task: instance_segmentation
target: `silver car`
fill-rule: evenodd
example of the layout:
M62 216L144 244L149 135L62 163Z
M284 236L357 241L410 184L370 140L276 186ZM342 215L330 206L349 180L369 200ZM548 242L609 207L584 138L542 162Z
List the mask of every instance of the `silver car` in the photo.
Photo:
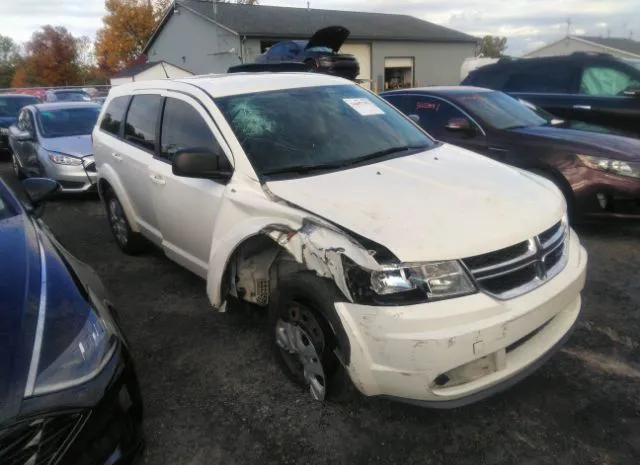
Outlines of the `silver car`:
M13 152L12 163L15 174L19 178L34 176L41 176L55 179L61 186L61 191L72 193L86 192L93 189L96 179L96 173L92 148L91 133L100 112L101 106L91 102L61 102L31 105L24 107L19 114L18 121L9 128L9 145Z

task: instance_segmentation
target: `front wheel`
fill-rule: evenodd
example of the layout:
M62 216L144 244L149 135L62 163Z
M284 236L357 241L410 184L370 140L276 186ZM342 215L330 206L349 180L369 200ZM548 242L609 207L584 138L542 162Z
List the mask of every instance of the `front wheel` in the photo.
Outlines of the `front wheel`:
M347 400L354 391L345 369L336 356L336 352L339 348L336 335L324 316L324 312L333 310L335 299L339 292L331 281L317 277L313 272L300 272L282 280L271 297L269 307L269 329L275 358L287 377L302 388L308 389L312 397L317 400Z
M132 231L123 208L113 189L108 189L105 193L105 201L107 212L107 216L111 230L117 243L121 250L127 254L134 255L138 254L146 249L146 240L138 233Z

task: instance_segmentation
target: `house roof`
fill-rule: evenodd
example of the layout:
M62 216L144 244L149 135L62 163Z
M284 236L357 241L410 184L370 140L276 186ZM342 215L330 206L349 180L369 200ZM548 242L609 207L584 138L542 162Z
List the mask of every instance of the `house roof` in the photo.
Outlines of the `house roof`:
M120 78L131 77L136 75L161 63L162 62L148 62L146 63L140 63L134 64L124 69L112 76L112 78Z
M115 74L110 78L121 78L132 77L137 75L141 73L158 65L168 65L186 71L178 66L172 64L162 60L160 61L149 62L143 63L135 63Z
M588 36L576 36L576 38L606 47L640 56L640 42L631 39L623 38L619 38Z
M407 15L283 7L259 5L252 5L229 3L216 3L200 0L176 0L176 4L187 9L240 35L251 37L288 38L286 39L309 38L316 30L329 26L338 25L343 26L350 30L350 38L357 40L394 40L477 43L478 38ZM145 48L145 53L175 10L170 8Z

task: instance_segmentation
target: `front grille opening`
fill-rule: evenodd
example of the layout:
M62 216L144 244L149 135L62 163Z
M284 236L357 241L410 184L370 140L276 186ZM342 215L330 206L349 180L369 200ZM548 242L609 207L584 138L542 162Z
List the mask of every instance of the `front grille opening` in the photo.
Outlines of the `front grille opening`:
M537 277L535 265L531 264L518 270L513 271L503 275L492 278L481 280L481 287L492 294L501 294L507 292L524 285L534 280Z
M561 245L553 251L547 255L544 261L547 269L548 270L554 267L558 263L559 263L562 258L564 251L564 245Z
M64 188L69 189L74 189L81 188L85 185L84 184L83 182L69 181L62 181L62 180L57 182Z
M539 237L540 242L543 244L549 241L560 229L563 223L559 222L558 222L551 227L540 234Z
M491 374L498 371L495 353L485 356L441 374L434 379L432 385L435 389L442 388L448 388L465 384Z
M527 253L529 249L529 243L526 241L492 252L479 255L464 259L463 262L471 271L483 268L502 264L502 263L519 258Z
M63 449L81 418L77 413L73 415L65 415L43 419L38 419L21 423L0 431L0 464L23 465L34 463L39 464L47 464L54 459L61 449Z
M513 351L524 344L535 336L545 328L549 324L551 320L549 320L539 327L513 343L505 348L507 354Z

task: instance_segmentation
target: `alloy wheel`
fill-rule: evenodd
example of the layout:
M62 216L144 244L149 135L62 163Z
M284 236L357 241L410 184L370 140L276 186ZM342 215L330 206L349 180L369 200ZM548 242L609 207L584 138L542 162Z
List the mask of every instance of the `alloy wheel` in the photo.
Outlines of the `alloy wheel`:
M128 243L128 227L124 212L120 203L116 198L110 198L108 205L108 214L110 223L115 236L119 243L124 246Z

